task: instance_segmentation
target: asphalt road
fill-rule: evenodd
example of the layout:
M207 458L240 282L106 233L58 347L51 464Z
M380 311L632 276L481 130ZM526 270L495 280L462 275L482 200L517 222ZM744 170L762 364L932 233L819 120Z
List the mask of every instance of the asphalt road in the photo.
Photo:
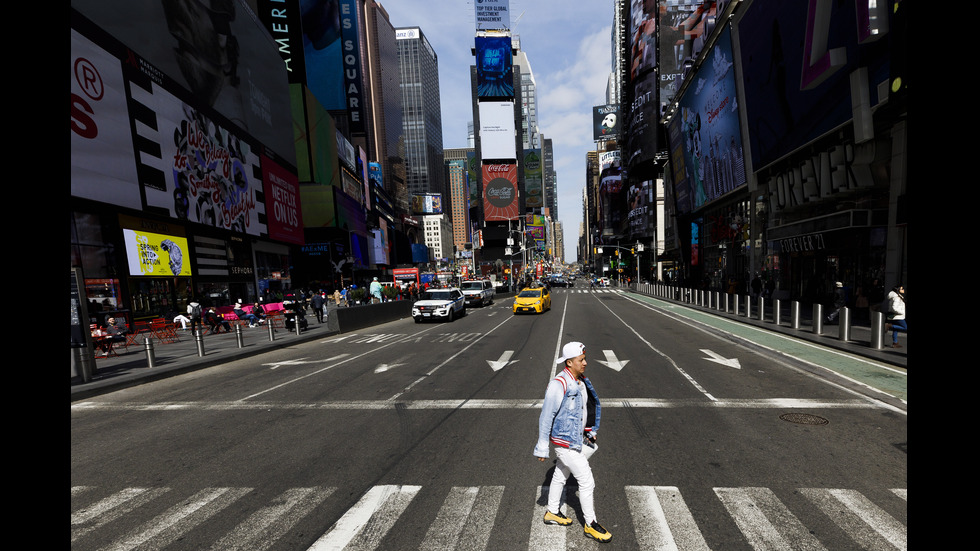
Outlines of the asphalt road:
M449 323L415 323L409 319L256 355L252 358L127 389L71 405L72 549L466 549L594 549L601 545L583 537L577 499L570 486L566 513L576 520L569 528L541 524L552 461L541 463L532 457L540 405L562 343L576 339L587 345L587 372L603 401L598 451L593 458L598 519L614 536L609 549L907 549L907 415L900 402L885 400L858 382L856 372L841 378L821 368L821 361L839 369L846 361L840 353L794 358L750 346L626 293L555 289L552 310L541 315L512 315L508 298ZM854 362L868 371L882 369L873 362Z

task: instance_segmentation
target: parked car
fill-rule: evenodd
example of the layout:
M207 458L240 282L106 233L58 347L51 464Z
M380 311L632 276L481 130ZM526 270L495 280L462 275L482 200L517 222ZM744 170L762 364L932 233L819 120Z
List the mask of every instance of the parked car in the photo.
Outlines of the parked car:
M465 299L459 288L446 288L430 289L420 293L420 299L413 304L412 311L412 316L417 324L427 319L446 319L450 321L465 315Z
M551 309L551 294L546 286L526 288L519 293L515 299L513 310L513 314L526 313L541 313Z
M465 299L466 306L479 304L481 307L493 303L495 292L493 285L489 280L468 280L462 282L460 287Z

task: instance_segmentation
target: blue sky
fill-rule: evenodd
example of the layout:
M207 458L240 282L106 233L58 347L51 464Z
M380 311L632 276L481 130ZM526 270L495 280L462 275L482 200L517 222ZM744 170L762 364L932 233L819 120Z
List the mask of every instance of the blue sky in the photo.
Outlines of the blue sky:
M575 248L582 215L582 193L585 183L586 153L596 148L592 138L592 106L605 104L605 90L611 66L611 31L613 12L612 0L585 0L578 2L563 0L510 0L511 32L520 36L522 49L527 55L537 85L539 126L543 135L553 141L558 187L559 218L564 228L566 261L576 261ZM474 43L475 25L473 0L381 0L394 27L420 27L438 56L444 148L467 147L467 125L472 119L469 67L473 64L471 49Z

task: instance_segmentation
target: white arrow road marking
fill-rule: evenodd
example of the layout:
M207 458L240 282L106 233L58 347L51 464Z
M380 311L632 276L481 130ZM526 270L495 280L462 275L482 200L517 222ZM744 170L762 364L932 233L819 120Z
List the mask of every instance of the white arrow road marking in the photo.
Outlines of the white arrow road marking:
M401 366L407 364L401 363L394 363L390 364L385 363L379 364L377 368L375 368L374 373L381 373L393 368Z
M705 359L724 365L737 369L741 369L740 363L737 358L732 358L728 359L710 350L706 349L702 349L699 351L711 357Z
M341 359L349 355L345 353L340 355L325 359L315 360L306 360L306 358L302 358L294 360L287 360L279 362L269 363L262 365L271 366L270 369L276 369L281 366L299 365L308 364L313 364L327 362Z
M358 333L350 333L352 334L343 335L335 337L335 338L323 341L325 343L334 343L339 342L358 336Z
M603 350L606 360L595 360L600 363L617 371L621 371L630 360L619 361L615 354L612 350Z
M520 360L509 361L515 351L507 350L500 357L497 361L486 360L492 369L493 371L497 371L510 364Z

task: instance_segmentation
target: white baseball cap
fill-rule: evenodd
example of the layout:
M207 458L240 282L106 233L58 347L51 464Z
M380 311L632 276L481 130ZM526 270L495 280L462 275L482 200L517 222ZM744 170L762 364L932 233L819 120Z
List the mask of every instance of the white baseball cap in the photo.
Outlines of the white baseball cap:
M562 349L562 356L557 361L557 363L561 364L568 360L573 359L585 353L585 345L580 342L573 341L564 345Z

